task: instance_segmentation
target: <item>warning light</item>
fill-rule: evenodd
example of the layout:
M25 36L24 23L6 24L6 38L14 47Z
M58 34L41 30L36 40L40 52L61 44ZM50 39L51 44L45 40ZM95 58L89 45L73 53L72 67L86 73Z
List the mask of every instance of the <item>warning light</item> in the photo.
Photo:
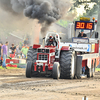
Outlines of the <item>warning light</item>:
M93 22L95 19L95 17L93 17Z
M97 23L97 20L95 20L95 23Z
M84 17L80 17L80 21L90 21L90 18Z

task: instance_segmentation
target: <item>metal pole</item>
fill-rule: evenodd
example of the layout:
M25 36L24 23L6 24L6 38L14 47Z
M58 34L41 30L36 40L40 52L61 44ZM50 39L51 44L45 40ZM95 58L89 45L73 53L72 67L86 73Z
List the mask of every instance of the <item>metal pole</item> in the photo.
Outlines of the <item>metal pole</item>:
M74 37L76 37L76 31L75 29L75 33Z
M84 100L86 100L86 96L84 96Z
M90 29L90 39L91 37L92 29L91 31Z

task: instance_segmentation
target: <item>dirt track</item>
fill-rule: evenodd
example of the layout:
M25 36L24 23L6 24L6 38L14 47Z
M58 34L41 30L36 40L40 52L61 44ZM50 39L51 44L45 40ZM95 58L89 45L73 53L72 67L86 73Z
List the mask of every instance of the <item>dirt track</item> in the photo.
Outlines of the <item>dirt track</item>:
M95 77L94 78L86 79L76 79L72 80L64 79L55 80L51 78L42 77L40 78L35 78L27 79L25 76L25 71L24 69L18 70L13 69L13 70L10 69L9 71L8 69L2 70L0 68L0 100L82 100L83 95L88 97L88 100L100 100L100 72L97 72Z

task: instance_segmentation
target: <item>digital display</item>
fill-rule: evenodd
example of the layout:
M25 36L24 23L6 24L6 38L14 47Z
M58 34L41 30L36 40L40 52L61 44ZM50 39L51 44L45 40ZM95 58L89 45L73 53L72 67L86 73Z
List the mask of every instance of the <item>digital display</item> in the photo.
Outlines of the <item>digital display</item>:
M94 30L94 22L90 22L80 21L76 21L75 24L75 30L78 29L83 29L90 30Z

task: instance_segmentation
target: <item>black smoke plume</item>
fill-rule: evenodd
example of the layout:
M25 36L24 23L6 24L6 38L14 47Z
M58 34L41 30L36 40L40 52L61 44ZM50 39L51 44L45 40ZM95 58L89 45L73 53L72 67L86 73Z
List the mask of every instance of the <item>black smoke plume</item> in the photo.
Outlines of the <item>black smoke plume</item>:
M42 26L41 32L44 33L53 22L55 22L61 18L65 14L66 10L66 7L68 11L68 9L70 5L69 5L70 3L64 1L69 1L67 0L0 0L0 7L4 9L6 11L7 11L16 16L17 15L21 15L23 12L25 16L30 18L33 19L37 19L38 21Z

